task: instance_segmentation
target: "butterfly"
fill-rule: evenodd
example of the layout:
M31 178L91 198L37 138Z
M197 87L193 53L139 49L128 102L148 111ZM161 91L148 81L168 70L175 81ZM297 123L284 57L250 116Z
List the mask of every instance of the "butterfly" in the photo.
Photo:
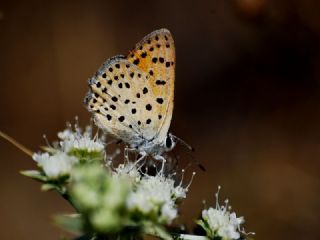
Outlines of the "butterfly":
M100 68L93 77L89 79L88 84L90 89L85 98L85 103L89 111L93 113L94 120L97 126L118 139L123 141L132 149L138 152L142 158L148 155L158 160L166 162L162 154L173 149L176 143L176 137L168 132L172 117L174 102L175 57L175 48L173 38L169 30L165 29L161 29L153 32L146 36L131 50L127 56L119 55L113 57L107 60Z

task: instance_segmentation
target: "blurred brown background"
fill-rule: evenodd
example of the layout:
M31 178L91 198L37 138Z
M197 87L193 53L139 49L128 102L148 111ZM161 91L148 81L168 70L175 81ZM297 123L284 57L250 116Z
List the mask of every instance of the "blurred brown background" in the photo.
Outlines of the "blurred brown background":
M0 100L2 104L0 129L35 151L43 144L42 134L46 133L50 140L55 140L56 132L64 128L66 121L72 121L77 114L82 124L88 123L90 116L81 102L87 90L87 80L107 58L120 53L125 53L146 34L156 29L164 27L170 29L174 36L177 50L177 62L175 108L171 131L197 148L195 155L208 168L206 173L199 172L193 184L188 199L183 203L181 221L190 225L201 209L203 199L212 204L217 185L222 184L221 199L228 197L237 213L246 217L246 230L256 232L256 239L319 239L320 215L320 126L320 48L320 2L316 0L249 0L119 1L0 1L0 71L1 75ZM18 170L35 168L34 161L1 139L0 210L1 239L57 239L64 233L51 223L52 214L71 211L68 205L55 193L41 193L39 184L18 174Z

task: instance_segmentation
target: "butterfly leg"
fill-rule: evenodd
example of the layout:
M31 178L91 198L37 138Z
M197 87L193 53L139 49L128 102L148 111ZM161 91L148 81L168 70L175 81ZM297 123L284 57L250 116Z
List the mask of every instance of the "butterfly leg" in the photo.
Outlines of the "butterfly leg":
M166 160L163 156L159 155L157 155L153 157L156 158L154 159L161 161L162 161L162 166L160 172L161 173L163 173L164 167Z
M147 156L147 153L143 151L144 152L139 152L139 156L140 155L138 159L135 161L135 165L136 165L141 161Z
M137 152L136 148L133 148L125 147L124 152L126 162L128 163L130 162L129 158L129 154L130 150L132 152ZM147 156L147 153L144 151L140 152L139 151L138 159L136 159L134 165L136 165L141 161Z
M129 158L129 152L131 151L132 152L136 152L136 149L134 148L129 148L127 145L124 149L124 153L126 162L128 163L130 161Z

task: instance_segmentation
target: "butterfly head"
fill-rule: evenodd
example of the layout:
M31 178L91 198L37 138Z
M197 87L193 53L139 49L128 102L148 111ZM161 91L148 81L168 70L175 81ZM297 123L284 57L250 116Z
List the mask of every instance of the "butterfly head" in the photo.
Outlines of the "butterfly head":
M161 155L165 152L169 152L170 151L174 148L176 144L176 140L175 136L170 133L168 133L164 139L160 141L159 140L159 139L148 140L144 139L137 145L139 146L132 146L132 148L136 148L139 152L144 152L148 154L149 155L156 156Z

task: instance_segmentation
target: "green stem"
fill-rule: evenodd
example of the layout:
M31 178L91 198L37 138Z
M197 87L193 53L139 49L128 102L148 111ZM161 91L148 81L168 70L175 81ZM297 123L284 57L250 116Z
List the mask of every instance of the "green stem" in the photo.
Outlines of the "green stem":
M63 198L75 209L77 213L81 213L80 212L77 208L72 201L70 197L66 192L58 191Z

